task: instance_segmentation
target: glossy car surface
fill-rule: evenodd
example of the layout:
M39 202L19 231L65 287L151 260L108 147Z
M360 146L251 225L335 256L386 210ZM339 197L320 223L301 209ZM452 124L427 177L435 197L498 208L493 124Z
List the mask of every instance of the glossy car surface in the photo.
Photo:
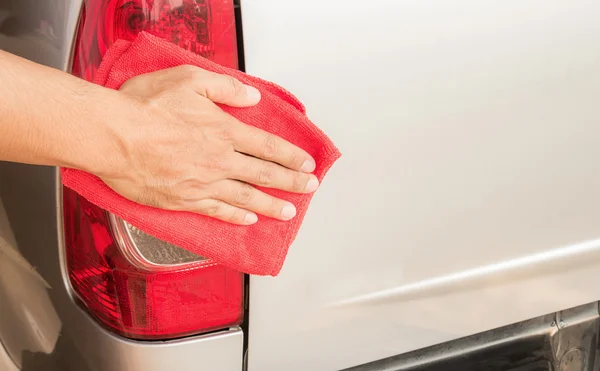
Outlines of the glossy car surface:
M594 1L554 2L531 0L516 2L461 0L453 2L380 0L339 2L319 0L243 0L241 6L246 71L285 86L306 104L309 116L336 142L343 154L319 190L279 278L251 277L247 327L165 342L132 342L104 331L75 303L61 268L63 252L60 192L55 169L0 163L0 195L10 228L3 228L4 243L0 263L0 341L9 357L23 370L166 370L177 364L177 370L241 370L244 356L249 371L339 370L414 351L598 300L597 278L600 272L600 172L599 121L600 73L600 3ZM67 72L81 4L77 1L0 1L0 12L13 20L0 26L0 48Z

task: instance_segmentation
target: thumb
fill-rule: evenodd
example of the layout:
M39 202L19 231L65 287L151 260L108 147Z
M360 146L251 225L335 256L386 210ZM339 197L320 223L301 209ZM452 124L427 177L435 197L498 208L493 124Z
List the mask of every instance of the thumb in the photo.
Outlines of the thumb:
M193 87L196 92L214 102L234 107L246 107L255 105L261 100L261 94L256 88L242 83L238 80L228 75L223 75L205 71L207 74L198 74L194 79Z

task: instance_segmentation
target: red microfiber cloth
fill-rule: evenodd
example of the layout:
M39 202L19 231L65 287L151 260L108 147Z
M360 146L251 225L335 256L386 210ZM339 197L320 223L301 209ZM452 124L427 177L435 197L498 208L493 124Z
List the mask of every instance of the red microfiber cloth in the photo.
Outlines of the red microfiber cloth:
M63 168L61 172L63 184L91 202L123 219L148 234L213 260L220 264L246 273L260 275L277 275L281 269L289 247L295 238L313 195L297 194L257 187L268 194L293 203L297 209L297 216L289 221L281 221L259 215L259 222L249 226L234 225L194 213L164 210L139 204L120 196L94 175L79 170ZM231 75L243 83L257 88L263 96L258 105L248 108L219 107L243 122L279 136L307 151L316 161L315 175L321 181L329 169L340 156L340 152L322 131L309 121L303 105L291 94L277 85L216 64L166 41L142 32L133 42L121 40L115 43L105 56L94 82L112 89L117 89L126 81L134 76L185 64L194 65L217 73Z

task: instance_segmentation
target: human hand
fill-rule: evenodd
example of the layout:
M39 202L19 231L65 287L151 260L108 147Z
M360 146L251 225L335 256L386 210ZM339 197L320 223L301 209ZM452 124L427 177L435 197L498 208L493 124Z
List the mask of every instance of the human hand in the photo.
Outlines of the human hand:
M253 106L259 102L260 94L257 89L245 85L228 76L214 73L192 66L181 66L134 77L125 83L120 89L119 122L109 124L123 156L112 159L111 164L96 173L106 184L118 193L136 202L164 209L195 212L236 224L248 225L256 222L259 214L282 220L289 220L295 216L296 210L292 204L259 191L254 185L298 193L313 193L319 185L317 178L309 173L315 170L315 162L308 153L280 138L239 121L219 108L215 103L236 107Z

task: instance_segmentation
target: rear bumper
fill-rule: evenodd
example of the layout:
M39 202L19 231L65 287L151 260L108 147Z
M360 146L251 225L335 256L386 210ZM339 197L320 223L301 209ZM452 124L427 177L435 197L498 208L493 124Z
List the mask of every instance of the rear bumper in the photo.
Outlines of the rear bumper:
M600 320L598 302L589 304L515 324L450 342L345 370L346 371L549 371L555 370L568 371L595 371L600 360L599 353Z

